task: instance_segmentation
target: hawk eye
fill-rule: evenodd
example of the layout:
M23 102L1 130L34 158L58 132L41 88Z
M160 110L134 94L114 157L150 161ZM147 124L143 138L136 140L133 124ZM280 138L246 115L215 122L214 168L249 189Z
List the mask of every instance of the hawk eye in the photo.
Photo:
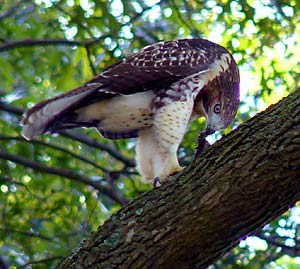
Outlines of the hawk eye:
M222 104L218 103L214 106L214 113L219 114L221 111L221 105Z

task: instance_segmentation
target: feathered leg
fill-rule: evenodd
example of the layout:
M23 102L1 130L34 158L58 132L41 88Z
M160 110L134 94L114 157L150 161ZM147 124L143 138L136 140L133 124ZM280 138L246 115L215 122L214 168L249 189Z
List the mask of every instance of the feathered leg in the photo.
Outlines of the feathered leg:
M182 170L183 168L179 165L177 157L177 151L185 133L191 116L193 105L193 101L189 100L184 102L174 102L166 105L160 108L155 112L153 126L140 130L139 134L139 138L137 143L136 154L137 167L144 180L151 181L158 177L161 183L165 181L169 175L173 174Z

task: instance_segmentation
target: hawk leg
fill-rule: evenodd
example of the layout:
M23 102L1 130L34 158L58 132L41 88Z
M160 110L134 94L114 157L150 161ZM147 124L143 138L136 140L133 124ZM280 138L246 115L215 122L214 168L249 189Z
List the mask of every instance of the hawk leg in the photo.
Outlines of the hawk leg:
M185 133L191 116L193 105L193 101L190 99L183 102L174 102L163 106L157 110L154 114L153 126L140 130L136 150L136 157L137 167L144 180L153 182L154 178L159 178L159 183L164 183L169 175L173 174L182 170L183 168L179 165L177 157L177 151Z

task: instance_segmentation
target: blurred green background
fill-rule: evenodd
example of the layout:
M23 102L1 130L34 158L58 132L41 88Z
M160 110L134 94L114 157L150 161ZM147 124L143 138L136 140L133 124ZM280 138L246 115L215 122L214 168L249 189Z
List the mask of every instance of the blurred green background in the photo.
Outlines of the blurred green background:
M45 135L30 142L24 141L20 135L20 123L22 112L38 102L77 87L111 64L145 46L159 41L183 38L203 37L226 47L234 56L240 68L241 76L241 104L235 123L225 133L298 88L300 83L300 1L264 1L164 0L159 1L141 0L128 1L116 0L109 1L75 0L58 1L50 0L0 0L0 269L3 262L7 265L2 268L53 268L61 258L72 250L90 231L94 230L129 200L153 187L142 183L134 167L134 150L135 140L113 141L101 139L96 131L87 129L75 130L58 135ZM296 206L275 221L269 224L258 234L241 241L238 247L209 268L256 269L287 269L300 268L300 207ZM188 163L192 157L196 138L203 126L204 121L200 119L192 123L179 151L180 161ZM219 138L221 133L210 137L210 143Z

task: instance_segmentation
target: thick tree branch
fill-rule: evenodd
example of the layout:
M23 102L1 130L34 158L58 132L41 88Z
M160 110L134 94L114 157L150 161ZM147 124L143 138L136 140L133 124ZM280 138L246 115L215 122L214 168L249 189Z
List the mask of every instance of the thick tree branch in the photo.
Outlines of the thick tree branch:
M285 99L249 120L211 147L180 174L165 184L137 198L113 216L64 260L57 268L201 268L205 268L235 246L243 238L255 232L293 206L300 197L300 93L299 90Z

